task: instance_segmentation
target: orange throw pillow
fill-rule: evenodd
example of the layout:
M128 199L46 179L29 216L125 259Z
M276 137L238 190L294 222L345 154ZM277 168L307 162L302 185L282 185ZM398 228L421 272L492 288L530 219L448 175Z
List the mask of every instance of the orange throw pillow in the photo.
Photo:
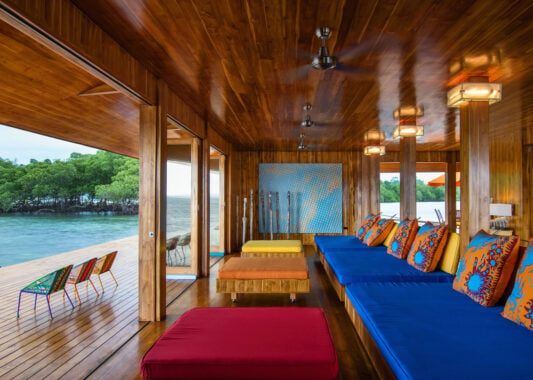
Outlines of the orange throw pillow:
M394 225L394 221L391 219L380 218L368 231L365 236L363 242L369 246L376 246L381 244L384 242Z
M453 283L453 288L459 292L466 294L476 302L484 306L494 306L502 296L512 274L518 256L519 240L517 236L502 236L490 235L481 229L474 237L468 246L464 255L461 259L458 266L457 275Z
M418 219L409 220L408 217L399 224L399 225L386 252L396 257L404 260L407 256L418 231Z
M363 240L365 237L369 229L378 221L379 217L378 215L370 214L363 220L363 222L361 226L356 235L356 236L359 240Z
M533 330L533 240L530 240L517 272L515 283L511 294L507 300L502 316L514 322L531 330Z
M442 255L447 240L448 230L447 225L435 226L428 222L419 229L409 253L407 260L410 265L419 270L425 272L431 272L435 270Z

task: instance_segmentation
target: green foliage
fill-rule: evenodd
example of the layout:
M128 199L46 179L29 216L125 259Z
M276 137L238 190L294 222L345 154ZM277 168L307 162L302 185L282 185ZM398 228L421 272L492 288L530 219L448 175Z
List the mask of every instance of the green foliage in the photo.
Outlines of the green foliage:
M426 184L420 180L416 180L416 198L417 202L438 202L445 201L445 186L437 187L433 187ZM380 200L382 203L395 202L400 202L400 183L398 178L394 178L390 181L381 181L380 186ZM457 187L457 200L459 200L460 189Z
M59 160L53 161L49 160L39 161L32 159L28 165L18 165L8 160L0 158L0 211L8 212L18 205L33 204L33 205L66 203L71 204L78 204L87 199L110 200L114 202L130 202L138 199L138 160L99 150L96 154L88 154L72 153L69 159L63 161Z

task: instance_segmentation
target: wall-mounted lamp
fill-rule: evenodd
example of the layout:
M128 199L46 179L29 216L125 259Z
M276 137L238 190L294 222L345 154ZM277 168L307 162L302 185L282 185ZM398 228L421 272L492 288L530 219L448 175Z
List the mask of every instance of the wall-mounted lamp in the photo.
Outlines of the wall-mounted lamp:
M416 137L423 136L424 134L424 126L422 125L399 125L394 129L393 134L393 139L397 139L401 137Z
M414 118L419 117L424 115L424 110L423 106L419 105L420 106L405 106L398 108L393 111L393 115L394 119L398 119L406 117L409 118Z
M372 155L379 155L381 156L385 154L386 153L384 145L369 145L364 147L364 154L369 156Z
M491 104L501 101L501 93L502 87L501 83L476 83L466 82L458 85L448 91L448 107L458 107L462 104L469 101L487 101Z

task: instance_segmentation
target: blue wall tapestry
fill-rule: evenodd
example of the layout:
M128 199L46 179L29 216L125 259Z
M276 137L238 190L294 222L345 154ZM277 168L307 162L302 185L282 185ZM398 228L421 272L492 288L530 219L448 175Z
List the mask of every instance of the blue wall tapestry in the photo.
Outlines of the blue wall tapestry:
M279 193L279 233L287 234L289 216L288 209L288 195L290 191L290 233L343 233L343 222L342 164L259 164L259 201L257 205L259 220L259 233L270 233L272 227L273 233L278 233L276 213L277 209L275 192ZM268 195L269 191L272 196L272 224L270 216ZM261 194L265 195L262 203ZM280 237L285 238L286 234Z

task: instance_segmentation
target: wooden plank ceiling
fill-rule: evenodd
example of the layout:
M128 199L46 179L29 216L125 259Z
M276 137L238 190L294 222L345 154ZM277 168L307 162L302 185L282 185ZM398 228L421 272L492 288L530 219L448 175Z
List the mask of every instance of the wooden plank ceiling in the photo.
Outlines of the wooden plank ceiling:
M178 1L156 0L71 0L96 23L153 72L167 81L170 87L201 115L208 114L216 130L240 149L295 150L302 130L306 135L306 142L320 150L348 150L361 148L364 131L379 127L387 137L389 149L398 149L398 143L390 141L395 123L392 114L396 107L413 102L424 106L426 114L417 121L425 125L426 135L418 141L418 150L439 150L458 149L458 129L455 110L446 108L446 91L458 78L476 74L487 74L491 80L507 83L520 80L530 69L532 22L531 1L469 0L429 1L425 0L289 0L182 0ZM338 56L342 65L358 69L348 73L340 70L318 71L311 69L309 63L318 50L321 41L315 36L315 28L329 25L333 36L326 42L332 54ZM480 60L486 56L496 57L493 65L462 70L452 76L449 70L457 60ZM318 125L310 128L299 127L304 115L302 107L307 101L313 105L310 115Z
M138 105L123 94L109 93L105 95L83 96L78 95L103 84L97 79L5 23L0 22L0 123L61 139L115 152L134 157L138 157ZM108 87L104 92L110 92Z

